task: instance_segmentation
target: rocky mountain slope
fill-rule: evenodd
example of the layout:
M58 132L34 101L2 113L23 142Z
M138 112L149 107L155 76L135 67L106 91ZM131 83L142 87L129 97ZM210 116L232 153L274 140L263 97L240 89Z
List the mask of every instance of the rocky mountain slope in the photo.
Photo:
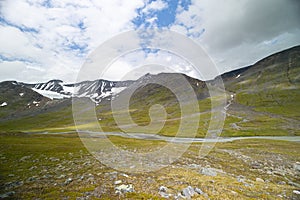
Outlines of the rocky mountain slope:
M38 109L46 104L50 99L49 99L38 93L34 91L15 81L6 81L0 83L0 105L1 103L0 118L6 117L4 116L9 115L16 115L19 113L23 112L28 109L32 110L33 111Z
M94 102L100 102L102 98L116 94L124 89L130 85L134 81L120 81L122 82L103 80L87 81L71 84L67 84L60 80L51 80L46 83L28 84L24 83L20 83L33 90L39 93L52 99L58 99L74 97L87 97L91 98Z
M240 104L253 107L258 111L269 112L269 113L282 115L286 117L290 117L295 119L300 120L299 110L300 108L300 89L299 91L300 83L300 47L298 46L293 48L280 52L263 59L251 66L230 72L226 73L222 75L226 88L230 92L237 94L236 99Z

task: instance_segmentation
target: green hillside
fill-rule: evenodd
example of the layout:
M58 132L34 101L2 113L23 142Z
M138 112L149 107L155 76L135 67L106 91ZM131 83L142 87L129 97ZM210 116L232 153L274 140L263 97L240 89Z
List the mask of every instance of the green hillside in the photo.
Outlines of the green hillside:
M270 56L258 62L251 66L226 73L221 76L224 82L227 98L222 100L227 102L228 107L222 136L284 135L300 135L299 121L300 117L300 47L298 46ZM146 126L150 124L149 110L153 105L160 104L165 108L167 117L163 128L159 131L159 135L173 136L177 133L182 116L180 110L180 105L174 93L167 88L154 82L167 83L183 93L185 89L179 80L183 75L196 93L201 113L194 113L189 116L185 116L187 127L194 121L199 121L199 126L196 137L204 137L208 129L211 119L211 101L206 84L213 84L215 80L205 82L180 74L161 73L157 75L146 75L137 81L150 80L150 84L143 83L128 87L117 98L122 98L122 94L134 91L130 101L129 111L134 123L140 126ZM32 91L31 97L38 98L44 103L33 109L23 108L33 99L27 100L27 96L21 97L17 95L23 91L18 91L15 87L8 89L3 89L6 83L1 83L2 91L0 101L9 101L14 96L14 107L8 106L0 109L0 130L4 132L17 131L34 132L39 131L62 132L75 130L72 113L72 106L70 100L59 100L51 101ZM107 97L96 107L97 119L92 123L82 124L78 129L97 131L94 124L99 122L104 131L122 131L115 121L111 109L111 100ZM185 99L184 109L193 109L189 99ZM193 130L186 127L184 136L189 136ZM86 115L91 110L85 109L81 114ZM154 126L161 123L153 121ZM126 124L127 128L135 124ZM29 88L24 89L29 92Z

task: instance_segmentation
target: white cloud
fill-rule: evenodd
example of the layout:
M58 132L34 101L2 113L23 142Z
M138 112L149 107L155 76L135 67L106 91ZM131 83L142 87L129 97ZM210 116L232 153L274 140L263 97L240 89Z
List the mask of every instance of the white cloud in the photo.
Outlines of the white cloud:
M147 14L148 14L152 11L157 11L162 10L168 7L168 4L165 2L161 0L155 0L157 1L152 1L152 2L146 5L146 6L142 11L142 13Z
M193 0L191 5L187 11L183 11L179 9L173 29L184 33L191 36L196 40L205 48L216 63L220 71L229 70L251 64L268 55L287 48L300 44L300 20L300 1L288 0L284 1L280 0L245 0L241 1L231 0L222 1L208 0ZM200 37L200 33L204 29L206 30Z
M0 79L3 80L14 80L16 78L16 74L18 77L22 72L22 71L26 69L26 66L21 62L17 61L13 62L3 61L4 62L0 62L0 68L1 72L4 72L5 70L5 73L0 73ZM16 73L17 72L19 73Z
M131 20L138 16L137 9L143 8L141 13L145 15L145 20L155 27L158 17L152 15L154 11L161 11L169 6L166 1L160 0L150 2L143 0L51 0L49 5L45 5L45 0L9 0L0 2L0 60L1 74L0 79L15 79L23 81L45 81L56 78L71 82L75 81L77 73L89 54L105 41L122 32L134 29L134 25ZM194 39L205 48L216 63L221 71L228 70L250 64L267 55L300 43L300 32L299 13L300 3L296 0L246 0L242 1L230 0L223 1L209 0L193 0L187 11L178 5L176 20L171 29L184 34ZM117 65L116 71L109 73L108 78L115 78L129 70L134 69L137 63L154 61L171 66L183 73L192 75L192 71L185 64L179 65L180 61L172 56L171 61L162 56L151 54L145 58L141 56L135 61L136 55L128 60L121 60ZM13 69L20 73L12 73Z
M142 50L136 50L138 51L131 52L125 55L120 58L115 62L110 65L103 75L105 79L112 80L129 80L127 79L133 80L137 79L147 73L156 74L163 72L178 73L183 73L193 77L199 77L199 76L192 66L187 61L180 57L172 53L165 51L161 51L150 53L145 54Z
M35 55L40 54L40 49L36 48L31 42L31 36L25 34L18 29L14 27L4 26L0 25L0 54L10 58L15 58L13 57L21 58L25 58L29 59L34 57Z
M0 55L17 60L22 63L22 60L27 59L32 61L32 68L39 68L44 70L44 76L34 77L37 81L45 81L50 78L57 78L69 81L74 81L76 73L83 63L88 54L91 52L104 41L123 31L135 28L131 21L136 15L136 9L144 5L144 0L132 0L128 1L118 0L66 0L62 1L58 0L52 0L50 5L43 6L43 0L14 0L10 1L0 1L0 14L5 21L0 21ZM15 78L24 81L29 81L36 75L34 72L32 75L20 77L15 76ZM5 68L2 72L4 77L9 66L7 62L1 62L1 68ZM28 64L23 62L24 67Z

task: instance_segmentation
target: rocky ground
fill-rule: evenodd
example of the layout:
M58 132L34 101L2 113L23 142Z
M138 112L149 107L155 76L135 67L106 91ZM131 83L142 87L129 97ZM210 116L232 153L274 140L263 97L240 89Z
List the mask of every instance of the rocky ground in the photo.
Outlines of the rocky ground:
M1 134L0 157L1 162L0 173L1 178L0 185L0 198L15 199L167 199L294 199L300 199L300 144L293 142L256 140L244 140L218 144L205 158L199 158L198 154L201 144L193 144L183 156L171 165L155 172L133 173L127 173L110 168L102 164L96 159L84 148L76 134L62 135L35 135L13 134ZM157 142L139 141L132 139L123 139L115 137L113 142L130 151L135 151L139 145L139 151L150 151L154 148L160 147L161 142ZM124 146L125 142L129 146Z

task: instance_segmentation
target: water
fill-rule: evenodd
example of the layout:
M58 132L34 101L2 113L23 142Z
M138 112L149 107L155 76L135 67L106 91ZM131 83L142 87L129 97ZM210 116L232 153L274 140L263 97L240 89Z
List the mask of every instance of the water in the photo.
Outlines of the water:
M162 136L154 134L137 133L133 133L111 132L101 132L83 131L79 131L80 134L87 134L92 137L114 136L119 136L125 138L130 138L146 140L157 140L169 142L182 143L190 143L195 142L193 143L218 142L229 142L237 140L248 139L260 139L275 140L279 140L296 142L300 142L300 136L262 136L240 137L230 137L208 138L186 138L172 137Z

